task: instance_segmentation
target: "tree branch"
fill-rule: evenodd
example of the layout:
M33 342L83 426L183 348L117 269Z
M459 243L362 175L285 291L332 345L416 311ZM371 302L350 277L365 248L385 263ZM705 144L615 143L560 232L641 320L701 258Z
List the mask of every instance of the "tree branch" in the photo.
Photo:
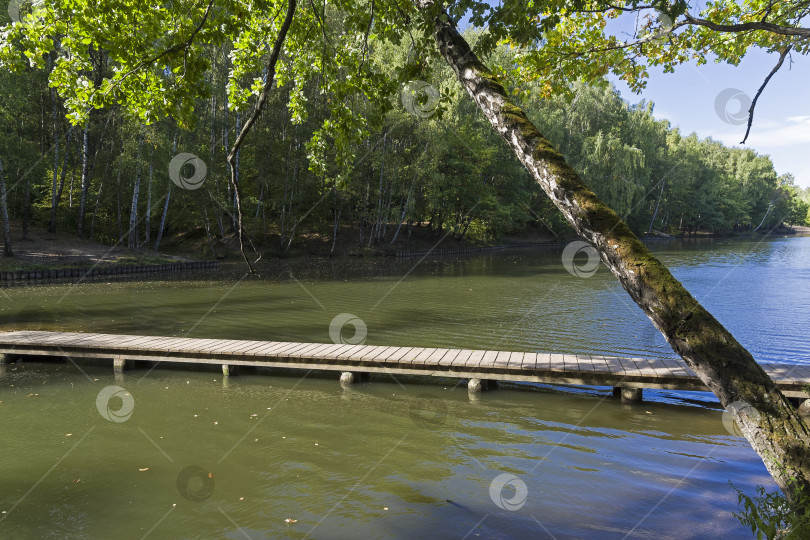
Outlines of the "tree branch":
M207 8L202 19L187 39L174 45L154 56L140 61L131 69L116 80L115 84L111 84L109 88L104 93L105 97L114 88L118 87L122 81L145 66L152 64L158 60L172 53L183 49L187 52L188 48L192 43L197 34L202 29L206 22L215 0L210 0ZM185 59L184 57L184 75L185 73Z
M773 76L781 67L786 57L792 48L792 44L785 47L781 53L777 63L767 76L755 95L749 108L747 127L744 137L740 144L745 144L750 132L752 125L754 112L757 101L768 83Z
M733 32L766 31L774 34L788 36L797 36L803 38L810 38L810 28L794 27L779 25L762 21L735 24L731 25L719 24L704 19L693 17L687 12L683 15L690 24L705 27L718 32Z
M363 53L362 52L361 67L365 60L366 54L368 51L368 39L372 25L374 17L374 10L375 4L374 0L371 0L371 10L369 22L364 36Z
M275 69L282 47L291 24L297 4L296 0L289 0L287 11L267 64L267 76L262 90L251 115L246 121L236 139L227 157L227 161L230 171L230 181L235 193L237 212L237 233L242 255L251 272L256 273L248 259L244 249L241 201L241 196L236 179L235 156L262 110L273 82L275 74Z

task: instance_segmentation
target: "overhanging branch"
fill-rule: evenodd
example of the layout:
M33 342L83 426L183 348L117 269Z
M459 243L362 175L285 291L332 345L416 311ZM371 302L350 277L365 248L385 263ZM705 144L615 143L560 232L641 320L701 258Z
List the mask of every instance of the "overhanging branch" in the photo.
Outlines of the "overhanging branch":
M235 156L261 112L265 103L274 79L275 69L282 47L291 24L297 4L296 0L289 0L287 11L267 64L267 75L264 85L251 115L246 121L238 135L227 157L227 161L230 171L230 182L234 189L237 213L237 234L242 255L251 272L255 272L244 250L243 219L241 208L241 196L236 178Z
M752 101L750 108L749 106L747 128L744 137L740 144L744 144L748 138L752 125L754 112L757 101L772 77L781 67L785 59L792 47L792 45L788 45L781 53L777 63L765 79L762 85L761 85Z
M735 33L739 32L760 31L766 31L774 34L786 36L795 36L803 38L810 38L810 28L784 26L763 21L751 22L734 24L730 25L714 23L705 19L693 17L687 11L683 16L690 24L705 27L718 32L730 32Z

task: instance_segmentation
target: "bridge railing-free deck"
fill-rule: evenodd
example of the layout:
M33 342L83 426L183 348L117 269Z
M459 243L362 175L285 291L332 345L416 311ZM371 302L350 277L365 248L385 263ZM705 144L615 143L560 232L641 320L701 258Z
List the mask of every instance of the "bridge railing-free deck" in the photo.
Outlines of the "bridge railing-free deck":
M609 386L626 401L640 401L642 388L709 391L682 360L637 358L510 351L440 348L210 339L133 335L35 331L0 332L0 361L14 356L33 357L39 356L110 359L116 370L123 370L133 361L169 362L192 364L220 364L225 375L231 375L241 366L251 366L307 370L341 371L341 382L348 383L366 378L371 373L397 374L466 379L470 390L475 391L492 387L496 381L506 381L603 386ZM761 365L787 397L810 398L805 388L810 382L810 365L779 364L770 363Z

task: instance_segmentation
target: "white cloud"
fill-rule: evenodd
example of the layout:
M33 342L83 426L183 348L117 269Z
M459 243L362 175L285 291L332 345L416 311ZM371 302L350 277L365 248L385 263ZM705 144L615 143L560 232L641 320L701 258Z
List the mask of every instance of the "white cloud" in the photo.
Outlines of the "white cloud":
M755 117L750 134L745 146L757 149L774 148L781 148L789 146L810 144L810 116L794 116L785 118L782 122L767 121L758 123ZM745 131L744 124L738 131L712 134L712 138L728 145L738 145Z

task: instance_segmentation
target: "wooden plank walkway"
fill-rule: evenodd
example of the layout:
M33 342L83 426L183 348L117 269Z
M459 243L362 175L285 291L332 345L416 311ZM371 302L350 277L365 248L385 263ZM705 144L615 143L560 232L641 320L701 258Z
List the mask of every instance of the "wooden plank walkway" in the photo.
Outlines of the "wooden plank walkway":
M644 388L709 391L682 360L609 357L605 356L460 349L234 340L35 331L0 332L0 355L39 356L112 359L117 367L123 368L126 361L174 362L197 364L220 364L224 366L254 366L364 373L404 374L453 378L605 386L617 388ZM810 365L761 364L788 397L810 397L803 389L810 381Z

